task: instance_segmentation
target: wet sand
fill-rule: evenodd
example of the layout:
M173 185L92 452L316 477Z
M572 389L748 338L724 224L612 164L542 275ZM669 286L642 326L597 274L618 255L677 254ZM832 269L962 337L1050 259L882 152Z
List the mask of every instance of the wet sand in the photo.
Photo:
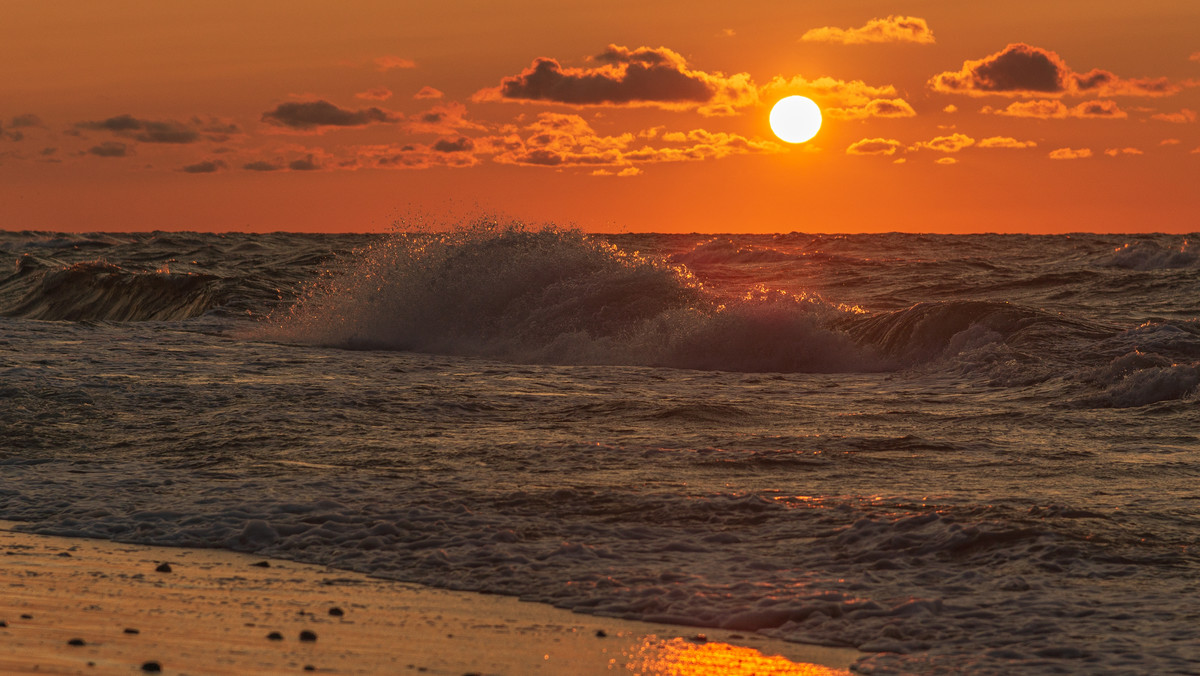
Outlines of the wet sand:
M0 521L0 654L0 674L284 674L307 673L368 674L605 674L620 673L708 675L841 674L860 653L851 650L794 644L743 633L634 622L583 615L510 597L444 590L378 579L355 573L219 550L152 547L99 540L33 535L11 530L20 524Z

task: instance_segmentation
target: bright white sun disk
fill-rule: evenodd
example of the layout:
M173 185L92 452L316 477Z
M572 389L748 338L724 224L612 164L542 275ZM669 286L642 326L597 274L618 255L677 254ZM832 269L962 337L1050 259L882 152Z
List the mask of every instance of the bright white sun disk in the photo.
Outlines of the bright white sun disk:
M782 140L789 143L803 143L814 137L821 127L822 117L820 109L815 102L805 96L793 95L784 98L777 102L771 111L769 118L770 125L774 133Z

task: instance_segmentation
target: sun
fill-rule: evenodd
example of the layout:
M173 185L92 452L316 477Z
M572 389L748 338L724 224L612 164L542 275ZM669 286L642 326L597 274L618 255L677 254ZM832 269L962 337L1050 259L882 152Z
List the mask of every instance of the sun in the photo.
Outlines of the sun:
M769 120L773 132L783 141L796 144L808 141L818 133L822 123L822 115L819 107L809 98L797 95L783 98L775 104L770 113Z

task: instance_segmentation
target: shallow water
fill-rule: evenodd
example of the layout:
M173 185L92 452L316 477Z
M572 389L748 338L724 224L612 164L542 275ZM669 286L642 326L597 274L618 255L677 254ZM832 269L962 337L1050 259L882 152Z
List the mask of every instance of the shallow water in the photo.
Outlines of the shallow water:
M1179 236L920 236L916 235L588 236L477 227L443 236L402 236L0 233L0 254L15 263L0 292L0 518L25 520L39 532L254 551L446 587L508 593L590 613L759 631L792 640L858 647L871 654L855 667L863 673L1194 673L1200 669L1200 567L1196 547L1200 500L1200 256Z

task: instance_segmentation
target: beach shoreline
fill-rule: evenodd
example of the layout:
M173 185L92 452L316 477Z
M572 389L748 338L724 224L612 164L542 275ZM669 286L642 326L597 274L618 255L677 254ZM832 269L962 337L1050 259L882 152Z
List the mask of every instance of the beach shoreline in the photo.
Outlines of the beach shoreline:
M222 550L133 545L94 539L39 535L18 531L19 523L0 521L0 644L0 674L78 674L133 673L204 674L287 674L291 673L566 674L637 673L841 675L862 654L854 650L789 643L752 634L618 620L580 614L511 597L445 590L374 578L357 573Z

